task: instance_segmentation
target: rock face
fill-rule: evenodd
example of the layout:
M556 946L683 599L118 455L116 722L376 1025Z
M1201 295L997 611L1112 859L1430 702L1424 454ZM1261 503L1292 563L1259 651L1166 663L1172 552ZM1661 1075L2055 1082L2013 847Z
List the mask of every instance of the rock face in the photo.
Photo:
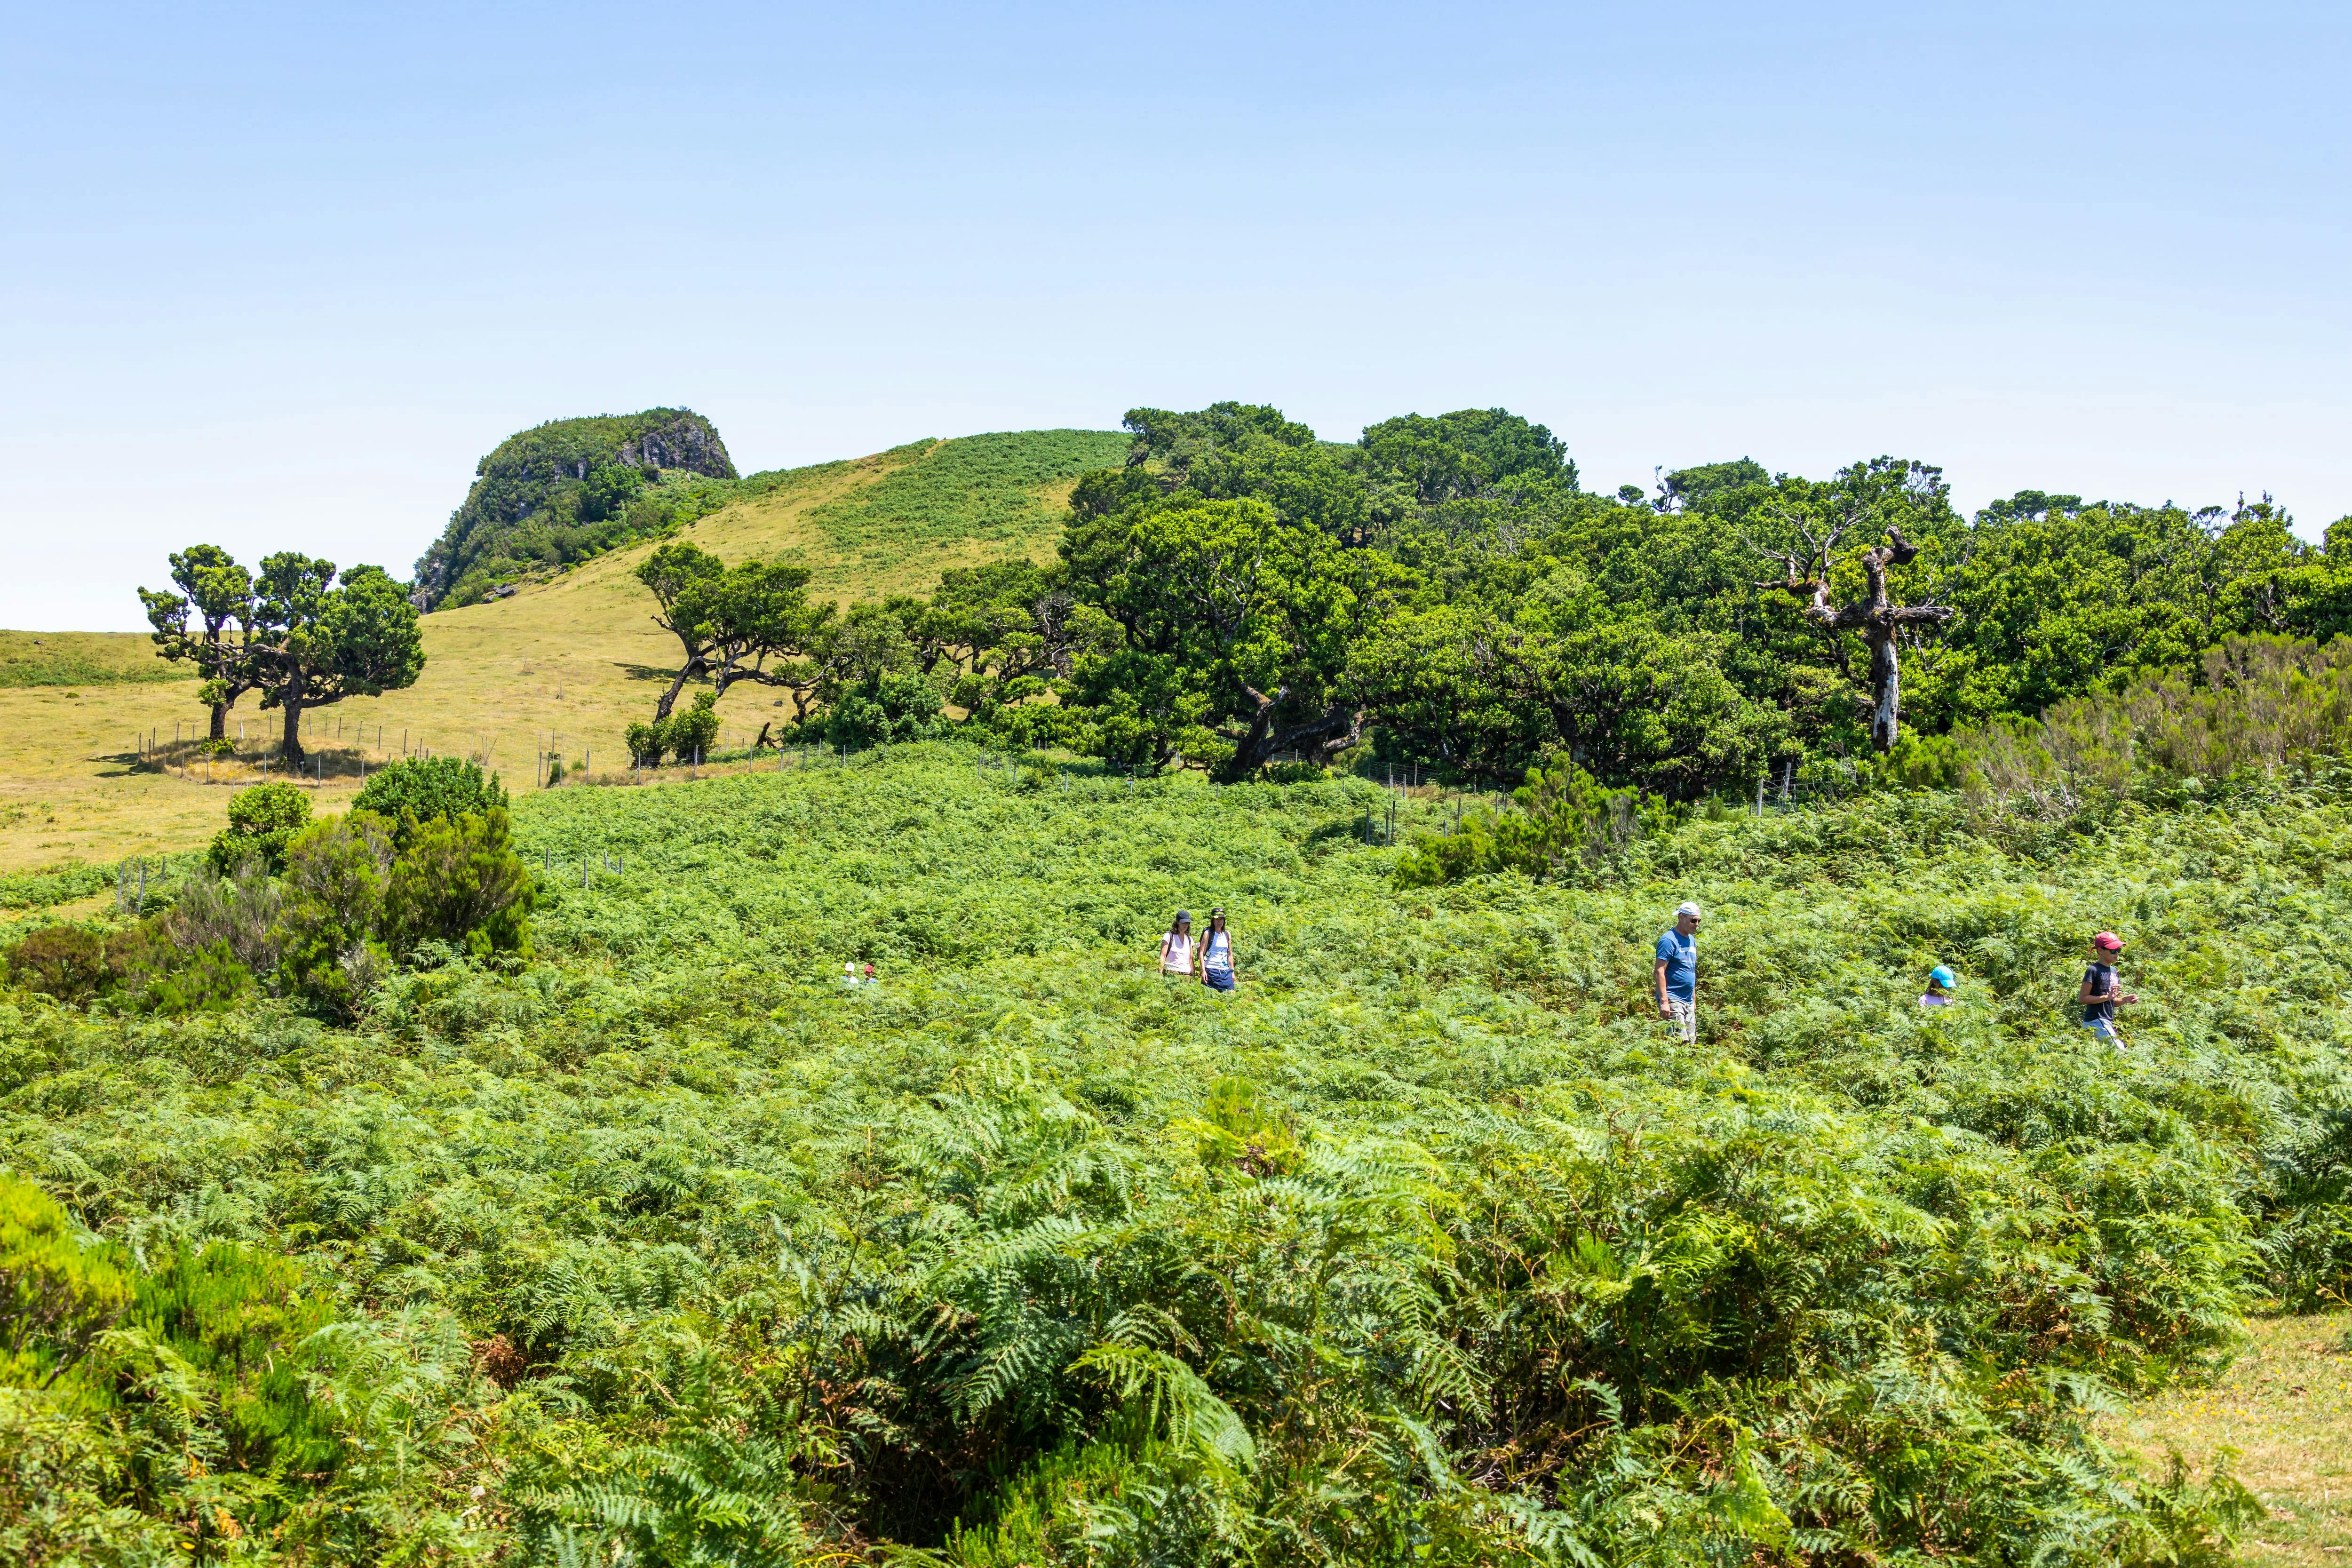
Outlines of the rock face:
M416 597L422 609L486 598L500 577L583 558L660 528L670 513L665 494L688 477L732 481L738 473L715 426L702 416L684 408L656 408L635 414L551 421L509 437L478 463L474 483L443 534L416 563Z

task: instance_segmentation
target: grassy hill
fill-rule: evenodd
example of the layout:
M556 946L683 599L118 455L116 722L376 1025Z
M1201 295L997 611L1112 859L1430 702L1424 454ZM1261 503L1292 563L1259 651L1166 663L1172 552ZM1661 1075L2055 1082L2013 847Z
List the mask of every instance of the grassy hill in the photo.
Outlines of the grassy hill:
M250 1531L255 1559L375 1560L401 1539L434 1540L448 1560L712 1562L881 1561L880 1542L923 1546L966 1568L1094 1563L2212 1563L2235 1493L2167 1476L2166 1447L2212 1448L2202 1400L2177 1397L2102 1427L2117 1394L2196 1384L2229 1355L2234 1312L2342 1279L2345 997L2352 993L2352 917L2334 872L2352 828L2334 785L2132 819L2022 858L1970 835L1961 802L1932 795L1688 825L1599 888L1493 879L1408 893L1356 826L1381 792L1352 780L1289 786L1018 775L940 742L690 784L530 794L516 804L521 849L549 870L533 968L502 974L460 962L395 976L356 1026L330 1026L276 1003L173 1024L81 1014L0 993L0 1159L170 1268L173 1241L215 1244L218 1272L292 1257L306 1278L224 1343L289 1379L247 1388L248 1422L304 1416L324 1443L279 1481L247 1484L255 1446L158 1471L152 1517L117 1516L115 1542L157 1545L202 1495ZM2352 1543L2328 1466L2294 1458L2294 1434L2342 1430L2343 1320L2301 1319L2260 1363L2308 1380L2226 1429L2268 1466L2259 1534L2312 1555ZM132 1390L121 1435L0 1403L19 1497L38 1500L138 1443L193 1444L232 1415L196 1405L191 1439ZM1704 1034L1692 1047L1662 1032L1642 995L1655 931L1681 897L1706 904ZM1232 911L1244 988L1230 1000L1153 974L1153 943L1172 907ZM2069 1016L2085 931L2127 932L2134 1049L2117 1053ZM1961 969L1961 1007L1918 1009L1918 976L1939 959ZM842 988L845 960L877 963L878 988ZM1427 794L1404 804L1407 830L1443 814Z
M524 583L516 596L430 614L423 621L428 664L417 686L377 699L351 700L321 714L331 794L357 787L360 756L398 755L403 745L482 756L519 782L542 748L617 765L626 723L646 715L674 662L677 644L649 621L650 598L629 574L652 544L643 542ZM740 500L689 525L685 535L730 562L758 554L808 565L816 589L843 601L929 589L942 570L1013 555L1050 556L1076 475L1122 458L1128 437L1114 432L1040 431L917 442L870 457L753 476L740 484ZM131 746L133 733L171 742L176 724L192 738L204 717L192 679L174 679L144 635L47 634L0 633L0 874L200 845L225 821L226 784L259 774L215 764L211 785L178 775L168 745L156 765L142 765ZM721 708L730 732L756 732L770 706L756 689L740 689ZM236 711L257 747L275 731L249 697Z

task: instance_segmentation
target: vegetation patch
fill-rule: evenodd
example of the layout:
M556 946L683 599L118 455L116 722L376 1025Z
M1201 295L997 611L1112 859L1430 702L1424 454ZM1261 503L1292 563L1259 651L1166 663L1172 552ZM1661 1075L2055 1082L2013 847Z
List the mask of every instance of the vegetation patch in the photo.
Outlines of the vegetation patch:
M201 1552L275 1554L331 1518L360 1556L421 1536L446 1556L759 1563L919 1545L962 1563L1151 1562L2218 1561L2254 1505L2226 1474L2133 1468L2102 1443L2101 1411L2225 1366L2249 1305L2310 1302L2351 1285L2340 1000L2352 983L2352 914L2327 867L2352 818L2327 771L2185 806L2122 800L2095 824L2032 842L1983 834L1959 794L1887 795L1790 814L1690 816L1538 882L1514 869L1400 889L1400 850L1364 837L1386 791L1347 778L1285 786L987 765L971 747L932 742L667 788L552 791L520 798L514 844L539 888L530 963L418 942L349 1003L292 992L163 1026L109 1000L0 999L0 1162L56 1199L136 1295L143 1268L233 1244L219 1270L284 1259L276 1322L242 1364L303 1369L278 1406L190 1384L157 1465L160 1388L84 1350L79 1373L8 1395L57 1538L111 1516ZM1646 1005L1650 944L1684 897L1705 903L1700 1038L1684 1045ZM1242 988L1230 998L1151 973L1171 910L1215 903L1233 917ZM2139 1006L2126 1052L2081 1029L2072 1002L2086 931L2120 930ZM1916 1005L1933 963L1958 970L1956 1008ZM1404 836L1451 817L1427 793L1401 805ZM375 1464L385 1421L415 1438L400 1466ZM246 1436L253 1408L300 1451ZM70 1314L38 1353L72 1354Z

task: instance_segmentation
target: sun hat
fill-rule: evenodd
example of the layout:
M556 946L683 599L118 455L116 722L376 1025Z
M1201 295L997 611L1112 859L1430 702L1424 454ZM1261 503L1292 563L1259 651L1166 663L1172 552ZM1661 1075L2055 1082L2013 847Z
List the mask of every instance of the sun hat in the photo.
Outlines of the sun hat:
M1695 919L1703 918L1701 910L1696 902L1685 901L1678 905L1675 912L1677 918L1687 916Z
M1952 970L1947 966L1939 964L1931 969L1928 978L1930 982L1948 988L1956 985L1956 977Z
M2120 938L2111 931L2100 931L2095 935L2092 941L2094 946L2111 952L2120 952L2123 946Z

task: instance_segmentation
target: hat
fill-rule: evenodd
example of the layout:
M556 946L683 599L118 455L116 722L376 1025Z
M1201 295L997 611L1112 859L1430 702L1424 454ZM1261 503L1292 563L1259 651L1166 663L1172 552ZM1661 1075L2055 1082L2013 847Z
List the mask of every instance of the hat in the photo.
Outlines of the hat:
M1188 910L1179 910L1175 914L1173 923L1189 921L1192 918Z
M1677 918L1685 917L1696 919L1702 918L1702 912L1696 902L1685 901L1678 905L1675 912Z
M1211 919L1219 918L1223 916L1225 912L1223 907L1213 907L1209 912Z
M2095 935L2092 941L2094 946L2110 952L2120 952L2123 946L2120 938L2111 931L2100 931Z
M1956 976L1949 967L1939 964L1931 969L1928 978L1931 983L1949 988L1956 985Z

